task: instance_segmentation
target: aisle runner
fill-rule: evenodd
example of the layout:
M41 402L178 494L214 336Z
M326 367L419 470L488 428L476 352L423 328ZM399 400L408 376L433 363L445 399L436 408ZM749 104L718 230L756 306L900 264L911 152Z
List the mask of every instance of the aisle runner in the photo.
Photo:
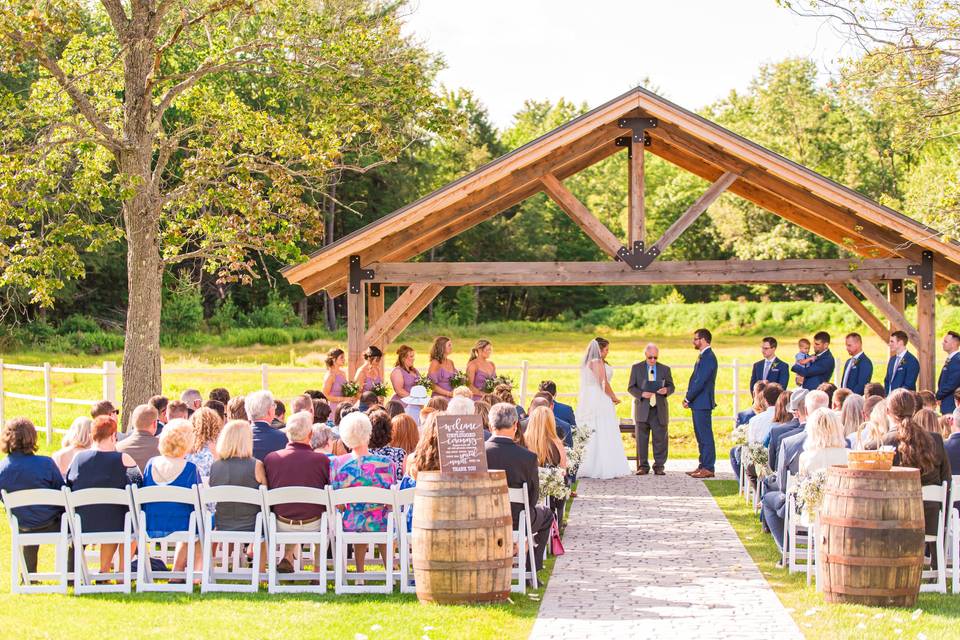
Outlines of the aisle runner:
M668 464L667 476L630 477L609 481L581 480L564 539L567 554L558 559L530 639L601 638L605 640L651 638L774 638L784 640L804 637L747 553L702 481L683 475L690 463Z

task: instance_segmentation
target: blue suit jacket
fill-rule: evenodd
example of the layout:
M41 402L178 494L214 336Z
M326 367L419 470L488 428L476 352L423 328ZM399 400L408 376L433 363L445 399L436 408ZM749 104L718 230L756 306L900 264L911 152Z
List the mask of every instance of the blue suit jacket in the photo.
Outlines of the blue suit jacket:
M555 418L564 421L570 425L575 427L576 423L574 412L571 406L555 400L553 410Z
M894 390L900 388L905 388L912 391L915 391L920 368L918 359L911 353L906 351L898 369L893 372L893 367L896 360L896 356L892 356L888 361L887 370L884 381L885 394L888 395Z
M944 442L944 448L951 466L951 471L953 474L960 475L960 433L952 433Z
M785 388L787 388L789 376L789 367L786 362L776 357L768 373L767 381L776 383ZM763 372L765 360L761 360L753 364L751 379L749 387L751 394L756 382L763 379Z
M712 348L703 350L691 376L685 398L690 408L694 410L712 410L716 407L714 391L716 378L718 370L718 362Z
M795 373L805 378L802 387L809 390L815 390L818 386L824 382L829 382L834 373L835 365L835 361L833 356L829 349L816 356L814 361L806 365L794 364L791 369Z
M804 429L805 425L801 425L797 419L793 418L790 422L773 426L770 431L764 445L768 447L769 455L769 465L771 469L776 469L778 462L779 448L782 441L786 438L800 432Z
M285 448L288 441L285 433L279 429L275 429L268 423L264 421L255 421L252 426L253 436L253 456L262 462L264 457L271 452Z
M841 384L842 386L844 376L847 376L846 387L856 394L863 395L864 391L864 386L871 381L873 373L873 367L872 362L865 353L861 353L854 366L854 358L850 358L845 362L843 370L841 373Z
M960 385L960 355L955 355L943 367L938 378L938 386L936 394L936 398L940 401L941 414L949 414L953 412L956 406L954 396L954 392Z

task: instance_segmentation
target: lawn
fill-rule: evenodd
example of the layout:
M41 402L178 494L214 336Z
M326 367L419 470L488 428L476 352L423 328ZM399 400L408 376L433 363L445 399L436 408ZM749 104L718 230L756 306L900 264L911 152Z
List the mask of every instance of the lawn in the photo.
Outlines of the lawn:
M885 608L856 605L827 604L813 586L807 587L805 573L790 574L785 570L774 567L780 558L780 554L771 536L761 533L759 523L750 505L737 495L737 481L707 481L707 486L732 525L748 552L808 640L857 640L903 638L960 638L960 595L921 593L914 609Z

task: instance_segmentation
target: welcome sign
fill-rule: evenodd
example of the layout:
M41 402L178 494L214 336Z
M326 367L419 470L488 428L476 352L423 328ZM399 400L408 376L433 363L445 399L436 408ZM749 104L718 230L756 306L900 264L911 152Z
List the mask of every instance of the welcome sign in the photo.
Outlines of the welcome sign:
M475 415L444 415L437 418L440 471L444 474L466 474L483 473L487 471L482 422L480 417Z

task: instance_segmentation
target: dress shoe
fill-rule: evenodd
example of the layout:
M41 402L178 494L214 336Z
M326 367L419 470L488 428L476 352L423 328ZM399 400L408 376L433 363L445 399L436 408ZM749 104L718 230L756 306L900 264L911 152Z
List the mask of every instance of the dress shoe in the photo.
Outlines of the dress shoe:
M635 473L635 475L639 476L648 475L649 473L649 469L640 468L642 469L638 469Z
M655 475L657 475L661 476L666 475L665 471L663 469L659 469L655 468L654 471Z
M715 472L706 469L700 469L695 473L690 476L698 479L715 478Z
M695 470L686 472L685 471L686 475L693 477L702 470L702 467L697 467Z
M277 571L280 573L293 573L294 569L293 565L285 558L280 560L277 564Z

